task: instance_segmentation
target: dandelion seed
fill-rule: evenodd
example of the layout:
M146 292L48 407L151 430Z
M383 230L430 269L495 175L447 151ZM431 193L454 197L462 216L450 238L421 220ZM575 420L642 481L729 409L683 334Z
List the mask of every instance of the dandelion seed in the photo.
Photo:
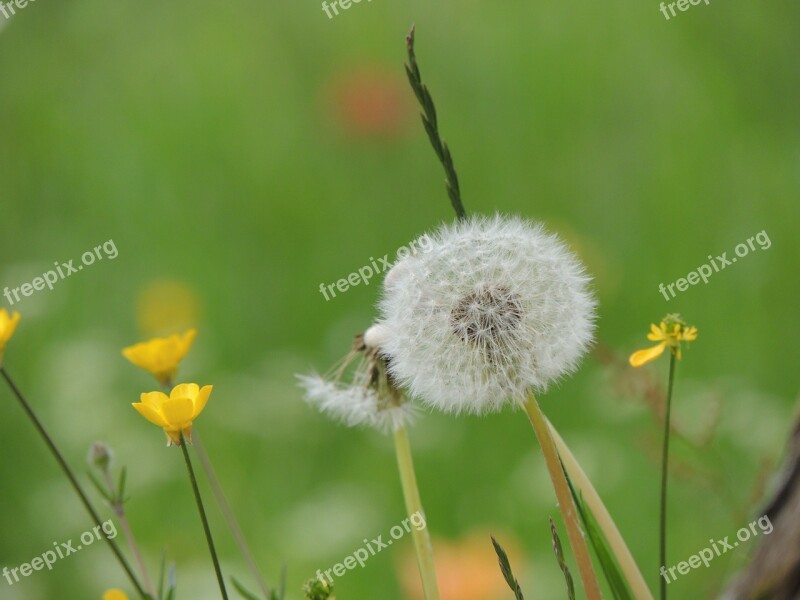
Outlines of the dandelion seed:
M299 385L304 389L306 401L324 414L349 427L367 426L386 433L395 432L400 428L413 424L418 414L417 408L389 385L385 378L385 368L381 364L375 343L380 337L380 326L373 326L362 335L357 336L354 348L330 380L317 374L307 375L297 375ZM361 356L351 383L341 382L344 372Z
M386 433L395 432L400 428L413 424L417 416L417 409L388 379L385 362L378 351L384 335L383 326L373 325L364 333L356 336L353 348L329 380L318 375L298 376L301 385L306 391L306 398L309 403L316 406L320 411L351 427L365 425ZM343 382L345 373L355 364L351 383Z
M363 339L365 346L376 349L382 347L386 340L387 330L383 325L375 324L377 325L373 325L364 332Z

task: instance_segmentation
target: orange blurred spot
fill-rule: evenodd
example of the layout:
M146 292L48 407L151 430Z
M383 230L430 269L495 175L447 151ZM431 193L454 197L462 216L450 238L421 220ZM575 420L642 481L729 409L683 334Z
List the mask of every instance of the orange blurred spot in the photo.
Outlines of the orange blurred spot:
M332 108L334 120L348 132L361 136L392 137L402 134L410 122L411 108L410 102L413 98L413 94L403 78L394 73L376 68L363 68L359 71L340 75L330 84L325 105Z
M434 557L439 587L442 600L507 600L512 593L503 579L491 541L489 532L473 533L459 542L449 542L438 539L433 541ZM404 556L400 565L400 575L404 596L409 600L424 600L416 558L413 549ZM524 561L516 544L504 533L498 539L508 554L517 577L521 576L525 569Z

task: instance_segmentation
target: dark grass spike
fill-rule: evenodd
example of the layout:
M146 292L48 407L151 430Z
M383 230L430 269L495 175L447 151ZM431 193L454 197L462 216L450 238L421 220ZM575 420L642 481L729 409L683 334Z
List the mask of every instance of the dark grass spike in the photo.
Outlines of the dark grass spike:
M506 553L493 536L490 536L496 553L498 557L498 561L504 578L511 589L515 594L515 600L525 600L520 586L513 574L509 560Z
M415 27L412 27L406 39L409 62L405 66L408 79L416 97L423 111L421 115L423 125L435 152L445 171L447 193L458 219L462 220L467 218L466 212L463 206L458 178L449 147L442 139L439 132L437 114L432 97L427 87L422 81L421 74L417 63L414 49L415 39Z
M571 600L575 600L575 595L574 582L565 559L562 546L557 531L555 524L551 516L549 519L552 538L553 549L559 565L564 575L567 587L568 599Z

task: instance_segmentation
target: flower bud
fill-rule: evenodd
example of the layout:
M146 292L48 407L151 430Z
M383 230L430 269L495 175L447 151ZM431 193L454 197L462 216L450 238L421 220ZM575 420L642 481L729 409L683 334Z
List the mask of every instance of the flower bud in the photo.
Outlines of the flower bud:
M113 451L108 445L103 442L95 442L90 447L87 459L89 465L104 471L108 470L113 460Z
M334 586L323 579L318 577L310 580L305 584L303 589L308 600L334 600L332 594Z

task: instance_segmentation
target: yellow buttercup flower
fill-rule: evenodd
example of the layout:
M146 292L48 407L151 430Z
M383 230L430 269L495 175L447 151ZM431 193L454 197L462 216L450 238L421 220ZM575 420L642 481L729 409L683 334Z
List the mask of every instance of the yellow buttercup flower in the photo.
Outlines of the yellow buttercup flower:
M181 335L175 334L165 338L156 338L124 348L122 352L123 356L135 365L151 373L162 385L169 386L174 378L181 360L185 357L192 345L197 332L194 328Z
M2 362L3 354L7 343L13 335L20 319L20 314L15 311L10 315L6 309L0 309L0 365Z
M163 428L169 440L168 445L180 445L181 433L190 442L193 422L203 410L214 387L210 385L200 388L196 383L176 385L169 396L159 391L141 394L140 402L131 405L145 418L152 423Z
M115 589L110 589L105 592L101 600L129 600L127 594L120 589L114 588Z
M659 342L654 346L634 352L629 359L630 364L635 367L641 366L659 357L668 346L679 361L682 357L682 342L694 341L697 337L697 327L689 326L676 314L670 314L665 317L658 326L651 324L651 331L647 336L649 340Z

